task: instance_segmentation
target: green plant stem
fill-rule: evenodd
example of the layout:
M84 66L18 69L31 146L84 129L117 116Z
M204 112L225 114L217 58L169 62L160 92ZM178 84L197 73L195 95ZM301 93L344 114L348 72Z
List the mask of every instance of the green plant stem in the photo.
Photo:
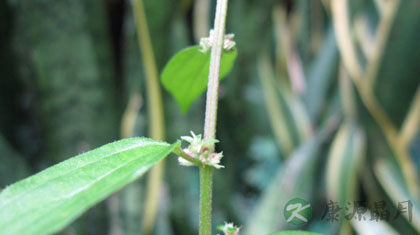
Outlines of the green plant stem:
M228 0L217 0L216 13L214 25L213 43L211 51L210 64L208 86L207 92L206 109L205 117L204 136L204 140L216 139L216 128L217 112L218 92L219 86L220 64L223 48L225 25L227 6Z
M206 108L204 130L204 140L216 139L216 128L217 112L218 92L219 86L220 64L221 58L223 51L223 46L228 0L217 0L216 11L214 24L213 45L212 45L210 61L209 77L207 93ZM200 218L199 235L211 235L212 192L213 176L213 167L200 167ZM210 152L214 152L214 144L210 146Z
M132 5L136 21L138 38L146 76L146 82L148 107L149 130L149 134L152 139L163 140L165 135L163 109L162 101L158 78L158 70L156 64L148 28L147 21L142 0L132 0ZM146 205L142 223L142 234L150 234L154 226L158 208L159 192L161 188L164 164L163 160L150 171L147 187Z
M212 202L212 190L213 178L213 167L208 166L206 167L200 167L200 223L199 227L200 235L211 235L211 224Z
M182 150L179 146L178 148L174 149L173 153L174 153L180 157L181 157L186 160L192 163L193 163L198 166L202 166L202 162L199 160L195 158L193 158L189 156L183 151Z

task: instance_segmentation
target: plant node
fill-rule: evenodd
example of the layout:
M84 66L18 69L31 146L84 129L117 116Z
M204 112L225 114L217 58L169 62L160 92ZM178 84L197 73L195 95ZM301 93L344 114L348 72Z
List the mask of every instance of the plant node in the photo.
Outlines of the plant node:
M223 156L223 152L218 153L210 152L209 146L215 143L220 142L216 139L209 140L203 141L201 135L196 135L191 131L191 136L181 136L181 140L188 142L189 146L186 148L182 149L183 154L187 155L188 157L201 162L202 167L211 166L217 169L223 168L225 167L219 164ZM196 164L192 161L188 160L185 157L181 156L178 159L179 164L185 166L193 166Z
M212 28L209 33L209 37L205 37L200 39L201 52L205 53L209 51L213 45L214 43L214 31ZM225 34L224 37L223 48L226 52L230 52L236 48L236 43L233 39L235 35L233 34Z
M242 226L240 227L235 226L233 223L228 223L226 221L224 225L217 226L219 230L224 232L225 235L239 235L239 230L240 230Z

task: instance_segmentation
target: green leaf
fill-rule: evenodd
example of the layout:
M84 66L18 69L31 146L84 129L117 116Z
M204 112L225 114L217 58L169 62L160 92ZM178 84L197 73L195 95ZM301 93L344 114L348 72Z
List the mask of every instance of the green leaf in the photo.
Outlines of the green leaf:
M330 25L326 35L326 38L320 51L314 59L312 63L308 66L307 77L308 79L307 84L307 88L303 96L303 100L306 107L309 115L312 120L316 120L319 116L326 101L326 98L328 98L328 90L334 80L335 76L336 67L338 62L338 55L337 45L333 28Z
M377 221L367 220L360 220L360 221L356 219L357 220L351 220L351 223L354 229L357 233L358 234L369 234L373 231L375 231L375 235L376 234L399 235L400 233L396 232L392 226L390 225L385 221L381 220ZM372 214L372 213L368 208L366 214Z
M27 164L23 158L17 153L7 141L4 136L0 134L0 160L1 164L0 165L0 189L11 183L21 179L29 175L29 168Z
M170 92L174 97L183 112L187 112L190 106L206 89L208 80L210 60L210 52L204 53L199 51L201 46L192 46L194 47L189 47L177 53L168 63L165 67L162 73L161 78L162 83L166 90ZM229 53L223 53L221 62L220 75L220 79L223 79L231 71L238 52L235 50Z
M327 163L326 171L327 195L328 200L331 200L338 203L338 205L346 205L346 203L356 201L357 197L357 191L358 183L357 185L358 173L359 173L364 160L366 145L365 147L366 138L364 132L354 121L346 120L341 126L334 139L330 148ZM339 221L335 226L347 227L349 222L350 221ZM361 224L356 224L352 223L353 226L358 226L358 228L367 225L367 223Z
M258 58L258 71L262 86L266 107L271 125L273 129L273 132L280 147L284 155L287 156L300 144L304 142L311 134L311 127L309 118L300 99L291 92L281 86L281 84L277 82L270 62L268 54L267 54Z
M269 234L272 235L321 235L323 234L310 232L304 231L293 231L289 230L291 231L283 231Z
M244 230L241 234L247 235L262 234L267 234L273 231L289 227L284 217L283 212L285 206L288 201L297 197L302 198L311 202L312 198L312 193L316 184L314 180L317 173L318 173L317 166L319 159L319 153L324 142L331 134L333 128L330 122L326 122L329 124L325 126L293 152L286 160L279 169L257 203L251 215L248 219L248 223L244 226Z
M380 159L375 162L374 168L374 172L379 182L382 186L396 207L398 207L398 203L402 201L410 200L413 204L412 217L414 218L410 222L407 213L402 213L404 217L412 226L420 234L420 220L415 218L420 218L420 203L418 200L418 198L410 194L403 179L402 174L396 166L391 162L384 159Z
M328 199L336 202L340 205L344 205L348 202L352 202L356 200L358 172L364 159L366 138L362 129L355 123L349 122L344 123L340 128L332 143L328 156L326 177L327 187L327 193Z
M419 1L415 0L406 0L400 2L397 12L386 42L386 46L382 52L382 56L375 81L374 92L378 99L379 103L383 106L384 110L394 124L399 128L403 122L417 89L420 85L420 79L417 77L420 72L420 67L418 62L420 59L420 43L419 45L420 32Z
M161 160L171 153L178 143L171 145L166 143L144 138L131 138L108 144L89 152L77 156L53 166L39 173L14 184L5 189L0 195L0 234L49 234L59 231L91 207L108 196L139 177Z

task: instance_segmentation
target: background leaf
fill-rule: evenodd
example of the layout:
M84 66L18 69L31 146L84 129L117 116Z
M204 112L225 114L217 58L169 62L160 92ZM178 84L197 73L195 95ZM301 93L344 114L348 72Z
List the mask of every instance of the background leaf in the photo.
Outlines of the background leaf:
M376 161L374 168L374 172L377 178L387 194L388 194L395 206L397 206L400 201L410 200L413 204L412 217L413 215L412 221L409 221L413 228L417 230L420 234L420 207L418 199L410 195L408 191L402 178L401 174L396 167L386 160L381 159ZM404 217L408 222L407 213L402 213Z
M418 62L420 59L420 46L417 39L420 37L420 17L418 16L419 8L419 2L414 0L401 1L401 2L388 39L386 49L384 47L383 56L378 73L377 73L374 92L387 114L396 126L401 126L417 88L420 84L418 77ZM399 100L394 98L398 96Z
M271 235L322 235L318 233L317 233L302 231L280 231L282 232L278 232L270 234Z
M328 90L334 81L333 79L335 74L337 63L338 53L336 41L334 33L330 25L326 34L324 42L319 52L312 62L308 67L307 76L307 85L308 89L304 92L303 100L307 109L307 111L312 120L316 120L321 112L325 101L328 94Z
M287 156L310 136L312 132L308 115L300 99L287 89L279 82L275 78L268 56L261 56L258 61L258 70L264 94L266 108L272 129L278 143L284 155Z
M75 157L58 164L8 187L0 195L0 234L50 234L58 231L67 225L93 205L137 178L169 154L177 144L170 145L166 143L144 138L131 138L108 144L97 149Z
M29 168L26 163L24 159L14 150L4 138L0 133L0 162L3 164L0 164L0 188L4 187L9 184L25 177L29 174ZM12 168L10 166L16 166Z
M291 154L284 163L278 170L274 178L256 205L252 214L249 218L249 222L245 225L243 234L249 235L258 234L266 234L281 229L285 229L288 225L285 220L283 214L283 208L290 199L297 197L307 200L308 202L312 202L312 193L316 184L313 176L316 170L319 159L320 148L323 143L330 135L334 125L330 123L303 144Z
M388 235L396 235L400 234L396 232L387 222L383 221L372 221L366 220L360 221L356 219L357 220L351 220L351 223L354 228L358 233L358 234L371 235L387 234ZM368 210L367 209L368 213L373 213Z
M330 150L328 158L326 179L327 185L327 192L328 198L336 202L340 205L344 205L348 202L353 202L357 197L357 174L361 164L365 153L365 136L363 132L356 123L344 123L335 137Z
M210 59L210 52L204 53L199 51L201 46L193 46L185 49L177 53L168 63L164 69L161 76L161 80L165 89L169 91L173 95L181 109L184 113L187 112L190 106L193 102L196 99L206 90L208 79ZM235 50L229 53L223 53L221 62L220 75L220 79L222 79L229 73L232 68L238 52Z
M365 145L365 135L362 129L358 125L357 123L350 121L346 121L341 126L334 139L329 152L326 170L326 179L327 198L340 205L348 205L345 203L357 201L357 183L360 166L363 162L366 148ZM348 221L343 220L333 224L341 227L341 231L348 226ZM367 223L363 224L358 223L359 227L363 227ZM344 234L344 231L339 233Z

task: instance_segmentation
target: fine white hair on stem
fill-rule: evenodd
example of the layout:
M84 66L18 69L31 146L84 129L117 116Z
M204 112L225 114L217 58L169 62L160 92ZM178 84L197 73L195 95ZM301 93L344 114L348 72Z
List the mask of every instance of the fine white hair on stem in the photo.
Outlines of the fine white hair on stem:
M216 13L214 24L213 44L211 49L210 68L207 93L206 108L205 118L204 135L205 140L211 139L215 139L216 135L217 106L218 98L219 79L220 63L223 50L224 37L226 16L227 10L227 6L228 0L217 0Z

